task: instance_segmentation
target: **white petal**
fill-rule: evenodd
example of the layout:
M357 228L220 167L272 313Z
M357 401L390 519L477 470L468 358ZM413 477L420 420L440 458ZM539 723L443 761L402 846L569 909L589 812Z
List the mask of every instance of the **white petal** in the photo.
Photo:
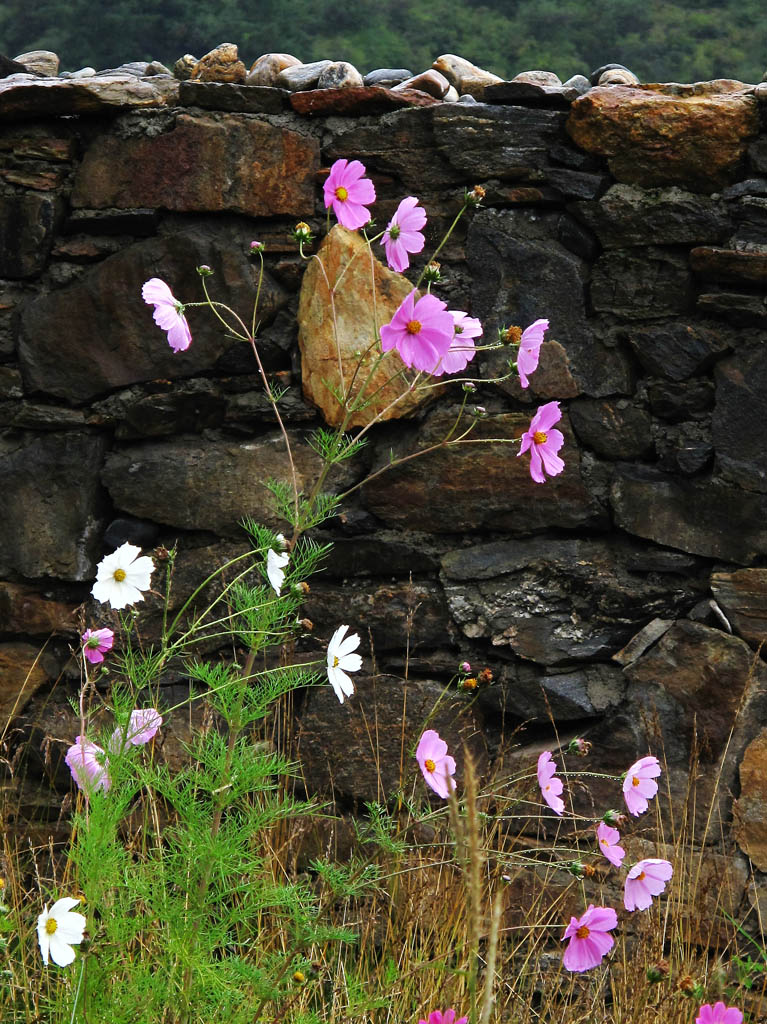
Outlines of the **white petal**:
M360 637L356 634L352 634L344 639L338 646L336 652L340 659L352 653L360 645Z
M78 898L64 897L56 901L52 906L50 912L50 916L60 921L63 915L69 912L82 901ZM95 748L99 750L100 748Z
M362 659L360 655L355 653L351 653L339 658L339 663L338 667L346 671L358 671L362 666Z
M46 926L49 915L46 904L44 912L39 915L37 925L38 939L42 957L45 965L48 966L49 955L50 937L46 930Z
M55 934L68 944L76 944L82 942L87 922L85 916L79 913L74 913L70 912L63 915L59 920L59 925Z
M58 931L51 936L50 945L50 955L52 960L59 966L63 967L67 966L73 962L75 958L75 954L74 949L58 936Z
M328 667L328 678L340 703L344 704L344 695L351 696L354 692L354 687L352 682L344 672L337 668Z

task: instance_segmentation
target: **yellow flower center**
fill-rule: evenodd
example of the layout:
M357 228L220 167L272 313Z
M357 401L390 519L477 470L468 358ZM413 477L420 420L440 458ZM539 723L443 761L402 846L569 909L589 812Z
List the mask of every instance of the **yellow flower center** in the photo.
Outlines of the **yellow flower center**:
M539 430L534 432L533 438L534 442L538 445L546 443L547 439L547 434L544 432Z
M342 202L348 200L348 193L347 189L340 185L335 191L336 198Z
M123 582L126 578L126 573L124 569L119 568L114 571L113 575L113 579L117 582Z
M640 785L640 780L638 777L634 776L633 778L632 776L632 787L636 787Z
M58 927L58 923L53 917L49 917L46 923L45 928L47 935L53 935L56 931Z
M575 936L579 939L585 939L589 937L590 931L588 927L582 924L576 931Z
M339 658L336 654L333 659L333 667L336 668L339 666L340 662Z
M424 764L427 770L432 773L435 771L436 767L435 763L431 758L426 758Z
M505 339L508 343L515 344L519 344L523 333L521 328L517 326L511 326L506 329L505 334Z
M419 321L415 320L411 320L406 327L407 332L412 335L418 334L422 330L422 325Z
M604 838L600 839L600 841L603 845L607 846L608 844L608 840Z
M644 871L643 871L636 877L636 881L642 881L646 876Z

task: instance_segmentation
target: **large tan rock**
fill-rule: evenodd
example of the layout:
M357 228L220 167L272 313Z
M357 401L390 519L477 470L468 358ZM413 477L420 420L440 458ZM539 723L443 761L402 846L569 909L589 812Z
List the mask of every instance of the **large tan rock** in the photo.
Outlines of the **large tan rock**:
M238 59L238 49L236 45L231 43L223 43L204 55L197 63L191 75L191 80L239 83L244 83L246 76L245 64Z
M747 748L739 769L741 791L740 796L733 804L733 832L738 845L751 859L755 867L761 871L767 871L767 729L763 728Z
M292 55L284 53L267 53L260 56L252 65L245 81L250 85L275 87L277 83L277 77L285 68L299 66L302 62Z
M725 91L706 94L692 91L682 94L658 91L664 86L638 87L606 86L592 89L574 102L566 128L576 144L589 152L607 157L611 171L619 181L647 186L678 185L700 192L713 192L732 181L749 142L759 131L758 107L754 97L741 91Z
M301 352L304 396L320 409L326 422L337 427L344 421L344 412L333 392L338 390L343 380L344 389L352 388L352 396L356 397L380 354L379 328L390 321L400 304L413 288L402 275L389 270L369 254L367 245L360 235L336 225L323 242L315 259L311 260L303 278L298 311L299 341ZM397 418L409 414L424 401L423 393L408 394L407 372L397 353L393 351L386 354L372 374L366 388L366 395L377 394L370 405L351 414L345 422L346 427L366 425L380 412L383 420ZM393 407L382 412L401 395L406 396ZM343 271L343 276L331 297L331 289ZM373 285L375 289L375 320L373 308ZM400 368L404 373L390 381ZM362 357L361 371L354 375Z
M462 57L452 54L445 54L436 59L432 65L433 69L443 75L459 94L469 94L481 100L486 86L502 82L502 78L490 72L483 70Z
M180 113L168 130L158 135L152 129L140 136L99 135L88 149L76 178L72 200L74 207L101 208L162 208L184 212L202 211L240 213L252 216L300 215L314 206L314 177L319 165L318 141L288 129L229 114L212 114L201 116Z

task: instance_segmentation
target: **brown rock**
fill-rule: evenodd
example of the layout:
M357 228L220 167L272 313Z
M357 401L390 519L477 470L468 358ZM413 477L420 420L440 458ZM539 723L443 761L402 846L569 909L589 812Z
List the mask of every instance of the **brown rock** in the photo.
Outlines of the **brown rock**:
M63 212L61 201L55 197L35 192L0 197L0 275L5 278L18 279L36 275L44 268Z
M767 641L767 569L755 568L749 568L728 572L712 573L711 582L712 593L723 610L736 633L752 646L757 646Z
M286 68L300 65L302 62L292 55L284 53L269 53L261 55L253 64L246 77L246 83L250 85L273 87L277 85L277 79L280 72Z
M705 280L714 282L763 285L767 284L767 253L746 251L709 247L697 247L690 251L690 264L694 272Z
M30 82L0 81L0 120L9 121L22 120L26 122L35 117L48 116L67 116L113 112L122 108L146 108L163 107L174 104L178 95L178 81L167 78L138 78L133 75L116 74L107 76L65 80L59 79L40 79Z
M310 261L302 282L298 314L304 396L319 408L328 424L337 427L344 420L341 407L329 388L339 388L339 350L344 386L349 386L363 352L362 372L356 378L361 383L366 379L370 368L380 355L379 327L389 322L412 287L403 276L390 270L373 257L372 262L378 323L372 324L371 257L367 245L359 234L336 225L323 242L316 259ZM347 426L362 426L402 395L402 400L384 415L384 419L398 418L411 412L424 402L423 394L409 392L406 382L399 377L385 384L404 365L395 351L383 357L368 386L369 395L382 388L372 405L353 413L346 422ZM334 293L336 331L327 281L333 284L345 270L342 284Z
M416 90L427 93L440 100L444 97L450 87L450 83L445 76L434 70L428 70L392 88L394 93L409 90Z
M4 724L17 715L34 695L38 688L50 680L40 661L40 648L31 645L20 643L1 643L0 648L0 720Z
M453 54L444 54L434 61L432 68L444 76L459 94L468 94L479 100L483 98L484 90L486 86L495 84L504 81L500 77L482 69L461 57Z
M231 43L222 43L202 57L197 63L190 77L194 80L239 83L244 83L246 76L246 70L243 62L238 59L238 49L236 45Z
M100 208L163 208L179 211L222 211L252 216L301 215L314 206L314 181L319 162L318 141L260 120L251 120L227 114L194 115L179 114L164 133L157 134L155 123L144 125L147 134L129 137L107 134L97 137L86 153L75 180L72 202L75 207Z
M264 113L280 113L289 108L288 98L290 94L285 90L268 87L219 82L188 81L180 83L179 102L180 106L199 107L207 109L251 114Z
M740 796L733 804L733 834L739 846L748 856L759 871L767 871L767 729L763 728L752 742L747 747L739 768L740 786Z
M333 116L357 116L382 114L392 110L415 106L430 106L440 102L431 95L416 89L407 89L396 91L377 86L363 87L357 88L329 89L309 90L290 94L290 105L296 112L306 115Z
M51 51L43 50L34 50L22 54L14 58L15 61L23 65L31 72L48 77L56 77L58 74L60 62L58 55Z
M593 89L573 103L566 129L577 144L589 152L608 157L610 169L619 181L649 186L677 184L701 192L714 192L733 179L751 138L757 135L759 128L757 104L753 98L739 92L676 96L641 88L612 86Z
M76 606L70 603L47 599L30 586L0 581L0 620L3 624L3 631L32 635L69 634L77 631L77 624L74 617Z
M198 59L190 54L185 54L174 63L173 70L173 74L176 79L180 81L186 81L190 79L192 74L198 63Z

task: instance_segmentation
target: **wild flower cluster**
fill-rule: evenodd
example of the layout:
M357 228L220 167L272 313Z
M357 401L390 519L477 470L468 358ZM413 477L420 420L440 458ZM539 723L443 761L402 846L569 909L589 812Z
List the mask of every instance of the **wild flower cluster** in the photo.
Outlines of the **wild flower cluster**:
M356 694L352 675L363 668L359 635L340 623L331 635L317 672L310 663L292 667L286 653L297 634L313 629L299 614L307 580L330 550L313 539L310 530L336 513L339 499L321 490L332 467L358 450L369 427L350 437L344 432L351 413L370 399L340 387L338 397L346 415L338 431L318 431L312 445L324 460L319 480L307 496L298 487L290 441L258 353L255 308L249 329L234 311L210 299L205 281L210 268L200 267L205 303L181 303L162 279L148 279L141 292L174 352L185 352L193 342L186 308L206 305L233 335L250 344L284 439L291 483L270 482L278 511L291 527L290 537L245 520L254 550L224 568L235 575L199 616L191 598L171 621L165 606L161 645L144 652L134 636L135 607L151 591L156 562L127 541L100 562L91 596L119 617L82 632L79 730L64 760L81 794L72 859L91 898L80 913L81 896L60 896L40 913L36 930L43 962L68 968L87 933L92 993L113 983L99 959L108 946L120 962L120 942L163 919L172 966L169 982L183 1023L191 1019L192 1007L209 997L206 1013L246 1013L248 1020L259 1020L264 1006L283 997L287 978L306 979L305 952L317 938L347 941L347 930L322 930L318 901L300 885L255 883L267 855L258 838L269 826L310 806L284 794L275 797L274 777L290 777L295 766L253 740L253 730L290 691L326 680L341 704ZM405 378L405 393L466 370L476 357L484 327L465 310L452 310L430 290L441 276L434 258L373 342L379 359L391 351L415 377ZM179 659L191 678L201 684L219 725L194 738L188 749L198 768L174 773L152 759L165 719L183 705L160 712L159 688L151 703L135 699ZM617 910L592 903L564 929L564 968L582 973L598 966L613 947ZM324 183L324 204L350 232L369 226L375 189L360 161L337 160ZM530 454L530 478L539 485L564 470L559 402L539 406L519 441L518 455ZM366 241L382 245L389 268L401 274L424 248L427 217L416 196L404 197L383 232ZM427 787L454 810L459 799L455 759L435 728L424 728L412 754ZM142 788L153 792L153 818L172 811L173 824L148 841L147 870L142 876L121 841L120 827ZM628 913L647 910L674 874L670 862L646 857L625 871L623 904ZM541 317L526 328L504 328L492 348L512 346L509 369L527 389L550 322ZM621 783L628 813L641 816L658 792L659 760L648 754L629 767ZM111 723L98 734L88 703L108 661L117 663L129 686L114 686ZM203 662L187 652L208 623L246 655L243 663ZM559 817L565 816L565 784L550 750L538 758L536 774L542 800ZM257 944L257 920L264 914L279 915L294 937L253 965L244 953ZM626 818L608 810L596 824L595 851L620 871L625 857L618 827ZM377 881L366 865L351 865L347 873L318 860L312 867L334 887L355 894L363 880ZM741 1012L720 1002L701 1006L696 1024L742 1024ZM489 668L473 675L470 663L462 662L457 676L460 690L468 694L493 678ZM238 1006L221 979L228 964L232 983L254 993L255 1009ZM144 1001L140 1019L152 1020L150 966L133 986ZM448 1009L433 1011L418 1024L468 1024ZM482 188L466 193L459 217L482 201ZM447 447L464 441L474 424L462 433L453 428L442 443ZM312 235L302 223L294 231L302 254ZM264 244L254 241L249 250L263 266ZM110 924L110 912L122 915L124 934ZM464 379L464 402L479 382ZM588 743L576 739L571 752L587 753ZM570 867L579 878L587 872L578 861ZM280 648L284 656L269 661L269 648ZM196 965L207 956L207 966L198 979ZM223 579L219 569L206 582Z

